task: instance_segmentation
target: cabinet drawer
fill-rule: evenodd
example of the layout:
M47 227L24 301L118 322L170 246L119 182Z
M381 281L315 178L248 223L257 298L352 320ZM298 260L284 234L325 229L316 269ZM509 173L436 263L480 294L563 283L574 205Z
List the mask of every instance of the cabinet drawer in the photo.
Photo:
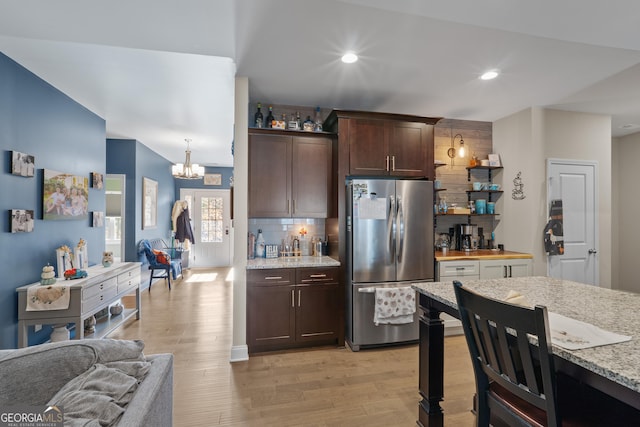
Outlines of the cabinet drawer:
M474 276L479 277L479 261L451 261L447 262L439 262L439 280L449 277L466 276Z
M284 285L293 284L295 277L295 269L260 269L258 270L247 270L247 284L251 286L257 286Z
M82 300L85 301L91 299L96 296L108 289L113 289L114 295L115 295L117 284L117 276L109 279L82 289Z
M339 273L339 268L326 268L312 268L298 268L296 272L296 284L308 283L312 283L337 282L339 279L338 275Z
M125 281L121 282L119 281L117 285L117 294L120 294L129 290L133 290L134 289L139 285L140 281L140 275L138 274L139 275L134 275Z
M138 281L139 279L140 273L140 269L133 269L126 272L122 273L117 276L117 280L118 284L126 282L133 278L138 277Z
M104 303L108 303L113 298L117 295L116 286L112 286L103 290L99 294L95 295L90 298L83 298L82 307L82 312L85 313L90 312L98 307Z

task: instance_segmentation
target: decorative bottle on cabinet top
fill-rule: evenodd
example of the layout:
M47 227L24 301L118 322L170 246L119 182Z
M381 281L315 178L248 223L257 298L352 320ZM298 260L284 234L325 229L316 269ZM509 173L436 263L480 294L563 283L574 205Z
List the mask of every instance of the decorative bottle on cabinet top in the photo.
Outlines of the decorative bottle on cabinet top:
M254 116L254 126L257 128L263 128L264 126L264 121L263 114L261 111L261 104L259 101L257 105L257 110Z
M268 128L272 128L273 123L272 123L275 119L272 112L273 108L272 106L269 106L269 112L266 119L266 127Z
M318 107L317 105L315 112L314 119L314 131L319 132L323 131L323 127L321 114L319 105Z
M307 117L303 124L303 130L306 131L313 131L314 129L314 122L311 120L310 116L307 116Z

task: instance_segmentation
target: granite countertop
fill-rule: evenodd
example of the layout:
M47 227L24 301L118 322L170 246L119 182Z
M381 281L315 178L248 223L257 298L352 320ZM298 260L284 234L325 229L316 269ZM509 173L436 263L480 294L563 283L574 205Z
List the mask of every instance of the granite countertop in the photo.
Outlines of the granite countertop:
M328 256L324 256L320 257L316 256L299 256L295 257L281 257L268 259L264 258L258 258L247 260L247 264L246 269L264 269L287 268L314 267L333 267L340 266L340 262Z
M477 249L479 250L466 251L450 250L445 254L441 251L435 251L435 257L436 261L472 260L522 259L532 259L533 255L525 253L510 251L503 251L487 249Z
M522 277L503 279L475 280L464 281L463 284L483 295L498 299L504 299L510 290L518 291L532 304L546 305L548 311L595 325L610 332L632 336L631 341L622 343L578 350L567 350L554 345L553 352L563 358L640 393L640 323L637 318L640 311L640 294L586 285L570 281L545 277ZM435 299L457 310L452 282L430 282L428 283L415 283L411 286L420 293Z

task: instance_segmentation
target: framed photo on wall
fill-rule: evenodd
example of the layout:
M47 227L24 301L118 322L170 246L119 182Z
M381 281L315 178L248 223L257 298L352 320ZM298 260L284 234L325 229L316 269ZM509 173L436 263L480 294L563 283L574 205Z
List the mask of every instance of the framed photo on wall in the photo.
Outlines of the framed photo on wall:
M92 226L95 227L103 227L104 225L104 212L100 211L93 211L92 214Z
M34 210L16 209L11 209L10 212L10 228L11 233L15 233L32 232L34 228Z
M157 228L157 206L158 184L157 182L149 178L143 177L143 186L142 209L142 229Z
M67 173L44 169L43 176L43 220L86 220L89 218L88 205L88 178Z
M33 155L30 155L16 151L12 151L11 160L11 173L14 175L26 177L33 177L35 172L35 159Z
M205 174L204 177L204 185L217 185L217 186L221 185L222 175L220 174Z
M104 179L103 174L96 172L92 172L92 187L96 189L102 189L103 187L103 181Z

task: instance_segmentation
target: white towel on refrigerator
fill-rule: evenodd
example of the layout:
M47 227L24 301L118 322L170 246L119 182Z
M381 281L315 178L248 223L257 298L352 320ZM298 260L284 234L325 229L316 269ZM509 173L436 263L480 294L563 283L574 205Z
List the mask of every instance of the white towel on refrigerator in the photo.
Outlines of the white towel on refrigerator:
M375 289L375 302L374 317L373 321L376 326L382 324L403 324L412 323L414 314L416 310L415 290L409 287L379 287Z

